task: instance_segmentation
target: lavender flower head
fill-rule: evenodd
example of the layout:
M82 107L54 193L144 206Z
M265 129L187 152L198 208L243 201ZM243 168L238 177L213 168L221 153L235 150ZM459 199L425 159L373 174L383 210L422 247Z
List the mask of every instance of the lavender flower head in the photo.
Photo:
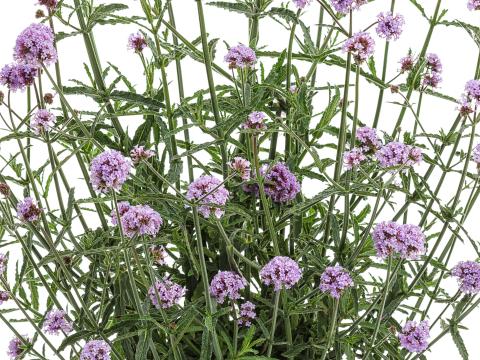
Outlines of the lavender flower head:
M90 180L94 189L100 193L106 193L111 190L119 190L128 177L130 172L131 165L128 159L123 156L119 151L113 150L107 150L102 153L93 159L90 169Z
M421 230L420 226L409 224L401 224L399 228L397 236L397 251L400 257L404 259L415 260L421 255L425 254L426 250L425 245L425 236Z
M257 60L255 52L250 48L242 44L238 45L230 48L224 59L228 63L231 69L241 68L241 69L245 68L249 68L254 66Z
M212 176L205 175L200 177L190 184L187 193L187 200L194 201L201 199L198 210L205 218L209 218L213 214L218 218L222 217L224 213L223 209L218 206L225 206L230 192L222 185L222 181Z
M392 255L398 255L400 258L405 259L415 260L421 255L425 254L425 236L418 226L409 224L399 224L392 221L377 223L372 235L377 253L377 256L384 259Z
M42 211L37 204L31 197L27 197L22 201L17 204L17 214L21 221L26 222L34 222L38 220Z
M7 354L11 359L19 359L24 355L26 348L26 344L24 344L20 338L13 338L9 343L8 347ZM29 344L31 340L27 337L23 335L23 339Z
M141 161L146 160L154 156L155 156L155 151L146 149L145 148L144 146L139 146L137 145L131 150L130 155L132 162L132 163L136 165L140 163Z
M293 0L293 2L297 8L301 9L305 8L309 3L310 5L311 0Z
M468 0L467 7L470 11L479 10L480 10L480 0Z
M424 75L423 81L423 85L427 87L437 88L441 82L442 80L441 74L436 72L432 72Z
M456 277L460 287L460 291L466 294L476 294L480 292L480 264L476 262L472 261L461 261L454 267L451 273L454 277Z
M24 91L26 87L27 87L33 84L36 76L38 75L38 67L28 64L10 64L4 66L0 72L0 84L6 86L13 92L19 91Z
M46 333L53 335L57 335L63 332L68 334L74 329L70 321L66 317L66 312L62 310L58 310L54 309L47 313L43 328Z
M294 174L291 173L287 166L283 163L277 163L269 169L265 176L265 182L264 186L266 195L270 197L275 203L285 203L294 200L297 195L300 191L301 187Z
M7 267L8 258L6 254L0 253L0 277L6 271Z
M433 72L437 73L441 73L443 69L443 67L440 59L437 54L432 53L428 53L426 57L426 64L427 68Z
M179 303L180 300L185 294L186 289L180 285L175 283L168 279L161 280L157 280L153 286L149 288L148 293L151 301L154 306L158 309L162 308L164 309L169 308Z
M376 153L376 157L380 164L380 166L386 168L386 167L401 166L411 166L415 164L419 164L422 160L422 153L420 149L416 147L412 146L399 142L390 142L384 146Z
M105 341L101 340L91 340L87 342L82 350L80 357L80 360L109 360L111 359L110 355L111 349L109 345Z
M367 159L362 149L357 148L353 148L352 150L345 152L343 159L344 160L344 164L346 169L350 170L360 165L361 165L361 163Z
M335 10L340 13L345 14L352 10L358 9L359 7L367 2L366 0L330 0L331 3Z
M153 260L154 263L161 266L166 264L166 259L168 256L164 246L158 245L152 245L150 248L150 255L152 256Z
M118 202L117 207L118 205L118 210L120 218L129 210L131 206L129 202L124 202ZM111 223L114 225L118 225L116 209L114 208L111 212L110 214L111 218Z
M341 266L338 265L336 266L327 267L321 276L320 281L320 290L325 293L329 293L333 297L337 299L341 296L342 292L346 289L353 286L353 281L349 273Z
M52 127L56 120L55 115L50 112L49 111L44 109L39 109L35 114L30 124L30 125L32 129L36 135L40 135L42 132L46 132Z
M480 168L480 143L476 145L472 152L472 160L478 165L476 166Z
M246 280L242 277L236 273L231 271L219 271L213 278L210 285L210 293L215 299L218 303L223 304L226 298L232 300L236 300L240 298L240 290L244 289L247 284Z
M251 163L247 160L241 157L235 157L231 163L230 162L230 167L239 174L242 180L246 181L250 180L251 170Z
M459 108L460 112L464 117L476 110L477 107L480 102L480 80L469 80L466 84L464 93L459 101L458 101L460 106Z
M273 285L275 291L280 291L284 287L288 289L292 288L300 279L302 275L302 271L297 262L290 258L285 256L276 256L260 270L260 277L262 282L266 285Z
M130 35L128 41L128 49L135 51L136 53L140 53L147 47L147 43L145 38L142 33L138 32Z
M375 129L364 126L366 127L361 127L357 129L356 135L356 139L361 142L361 147L363 151L368 153L372 152L376 152L382 145L380 140Z
M406 349L410 352L422 352L427 349L428 345L429 331L429 326L428 321L422 321L418 324L414 321L407 321L401 332L398 335L399 340L402 347Z
M252 321L256 318L256 314L255 310L256 306L251 302L247 301L241 305L240 308L240 316L238 320L238 324L242 326L249 327L252 325Z
M6 291L0 291L0 305L4 305L2 304L10 299L10 296L8 292Z
M45 6L49 9L52 10L56 8L57 4L57 0L39 0L38 4L41 5Z
M249 114L245 123L241 126L245 129L256 130L262 130L266 127L265 126L264 122L267 117L265 113L256 111Z
M121 224L124 235L130 238L147 235L152 236L156 236L160 229L163 223L163 220L159 214L147 205L138 205L134 206L130 206L126 212L121 217Z
M14 51L14 57L17 61L28 64L37 65L37 66L42 64L49 65L57 61L57 53L54 44L54 35L50 27L42 24L32 24L20 33L16 41L16 45Z
M387 41L394 40L398 40L402 32L405 21L403 16L399 14L393 15L392 12L382 12L377 16L378 24L376 28L376 32L381 38L385 38Z
M369 58L374 52L375 47L375 43L372 37L366 32L359 32L355 34L345 42L342 48L344 52L348 52L352 54L357 64L360 64Z
M415 64L415 60L411 54L408 55L400 59L399 64L400 62L400 72L403 73L407 72L412 70Z

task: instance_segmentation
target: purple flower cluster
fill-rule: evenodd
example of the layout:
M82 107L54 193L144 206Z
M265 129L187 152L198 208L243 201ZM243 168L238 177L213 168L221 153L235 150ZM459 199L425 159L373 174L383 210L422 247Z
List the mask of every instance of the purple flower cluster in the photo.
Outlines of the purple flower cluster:
M242 277L236 273L231 271L219 271L213 278L210 285L210 293L215 299L218 303L223 304L226 298L232 300L236 300L240 298L240 290L243 290L247 284L246 280Z
M55 115L50 112L49 111L44 109L39 109L35 114L30 124L30 125L32 129L36 135L40 135L42 132L46 132L52 127L56 120Z
M0 291L0 305L2 305L2 304L10 299L10 296L8 292L6 291Z
M293 2L297 8L301 9L305 8L309 3L310 5L311 0L293 0Z
M154 285L149 288L148 293L151 301L154 306L158 309L162 308L164 309L169 308L179 303L180 300L185 294L186 289L180 285L175 283L170 280L166 278L162 280L157 280Z
M390 142L381 148L376 153L376 157L379 162L381 167L388 168L386 167L401 166L411 166L415 164L419 164L422 160L422 153L420 148L399 142Z
M333 266L327 267L321 276L320 281L320 290L325 293L329 293L333 297L337 299L341 296L342 292L348 288L353 286L353 281L349 273L341 266L337 265L338 266Z
M429 326L428 321L422 321L418 324L414 321L407 321L401 332L398 335L399 340L402 347L406 349L410 352L422 352L427 349L428 345L429 331Z
M376 32L381 38L385 38L387 41L394 40L398 40L403 30L403 26L405 23L404 17L399 14L393 15L392 12L382 12L377 16L378 24L376 28Z
M136 236L142 236L146 235L151 236L156 236L160 229L163 223L163 220L158 212L157 212L147 205L128 206L128 210L125 211L125 204L121 210L125 212L121 215L121 225L125 236L132 238Z
M362 149L358 148L353 148L352 150L345 152L344 157L344 161L345 167L349 170L350 170L360 165L361 163L367 159Z
M480 0L468 0L467 6L470 11L479 10L480 10Z
M54 309L47 313L43 328L46 333L53 335L57 335L62 332L66 333L66 334L70 333L73 329L71 322L67 319L65 311L61 310Z
M357 64L360 64L369 58L374 52L375 47L375 43L372 37L366 32L359 32L355 34L345 42L342 48L344 52L348 52L352 54Z
M476 145L472 152L472 159L477 165L480 169L480 143Z
M146 149L145 148L144 146L136 146L131 150L130 155L132 162L132 163L136 165L140 163L141 161L146 160L154 156L155 156L155 151Z
M432 87L433 88L437 88L441 81L442 81L441 74L443 70L443 66L437 54L432 53L428 53L426 57L426 65L427 71L424 75L423 80L423 85Z
M465 90L458 102L460 106L459 109L460 113L464 116L466 116L476 110L480 102L480 80L469 80L465 86Z
M264 121L267 117L265 113L257 111L256 111L249 114L245 123L241 126L245 129L255 130L260 131L258 130L263 130L265 127Z
M24 344L20 338L13 338L9 343L8 347L7 354L11 359L20 359L24 354L26 348L26 344ZM23 336L23 339L29 344L31 340L27 337Z
M360 141L362 150L366 153L371 153L377 151L382 145L381 141L378 136L376 130L372 128L364 126L357 129L356 136L356 140Z
M166 264L166 259L168 256L164 246L158 245L152 245L150 248L150 253L153 259L154 263L161 266Z
M230 48L224 59L228 63L231 69L242 68L240 69L246 68L253 67L257 60L255 52L250 48L242 44L240 44L231 48Z
M39 0L38 4L41 5L45 6L49 9L52 10L56 8L57 4L57 0Z
M37 204L31 197L27 197L22 201L17 204L17 214L21 221L26 222L34 222L38 220L40 216L42 211Z
M6 254L0 253L0 277L6 271L7 267L8 258Z
M222 217L225 211L220 207L225 205L228 199L229 192L222 183L222 181L212 176L204 175L192 182L189 186L187 194L187 199L191 201L196 201L200 200L199 212L206 218L209 218L213 214L218 218Z
M106 193L111 190L119 190L128 177L130 172L131 165L129 160L122 155L119 151L113 150L107 150L102 153L93 159L90 168L90 180L94 189L98 192L102 193Z
M256 306L251 302L247 301L241 305L240 308L240 316L238 320L238 324L243 326L250 327L252 324L252 320L256 319L256 314L255 310Z
M36 76L38 75L38 71L37 67L29 64L10 64L4 66L0 72L0 84L8 87L11 91L15 92L19 90L23 91L27 87L33 84Z
M110 355L111 349L109 345L105 341L101 340L89 340L85 345L82 350L80 357L80 360L109 360L111 359Z
M277 163L268 170L265 176L265 192L275 203L285 203L294 199L300 191L301 187L294 174L291 173L287 166L283 163Z
M273 285L275 291L280 291L284 286L287 290L295 285L300 279L302 275L302 271L297 262L286 256L276 256L260 270L260 277L262 282L266 285Z
M408 72L412 70L415 64L415 60L412 54L408 54L408 55L400 59L399 64L400 62L400 72L403 73Z
M147 43L145 38L142 33L138 32L136 34L134 33L129 36L128 43L128 49L135 51L136 53L140 53L147 47Z
M14 51L14 57L17 61L34 65L40 65L42 64L49 65L57 61L57 53L54 44L54 34L50 27L43 24L32 24L20 33L16 41L16 45Z
M366 0L330 0L332 5L336 11L343 14L347 14L349 11L357 9L362 5L366 3L368 1Z
M476 294L480 292L480 264L476 262L472 261L460 261L452 270L452 275L457 278L457 280L460 286L460 291L467 294Z
M117 205L120 218L130 209L130 205L131 206L129 202L119 202ZM110 215L111 217L111 221L113 225L118 225L116 209L115 208L111 211Z
M242 180L246 181L250 180L251 172L251 163L247 160L241 157L235 157L231 163L230 162L230 167L236 172L239 174Z
M419 226L408 224L401 224L391 221L377 223L372 235L377 253L377 256L384 259L391 255L397 255L401 258L415 260L421 255L425 254L426 250L425 245L425 236Z

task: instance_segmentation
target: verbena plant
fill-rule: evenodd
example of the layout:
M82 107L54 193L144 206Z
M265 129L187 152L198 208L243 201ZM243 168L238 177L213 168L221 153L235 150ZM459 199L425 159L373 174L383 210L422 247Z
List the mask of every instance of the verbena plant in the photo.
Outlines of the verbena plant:
M437 90L442 74L442 62L428 47L435 28L445 25L463 28L478 45L480 29L464 22L448 20L439 0L431 15L415 0L409 1L430 24L422 47L406 53L395 70L388 49L401 34L405 18L395 12L395 0L385 2L385 11L371 20L367 29L354 29L353 22L369 4L363 0L294 0L288 4L271 0L214 1L207 5L225 9L225 16L247 16L250 43L221 46L219 40L209 38L202 1L141 0L133 4L143 15L127 16L127 4L98 4L92 0L41 0L36 22L17 37L12 63L1 70L2 98L1 244L0 265L0 318L15 335L6 351L12 359L244 359L424 359L432 346L450 334L463 360L469 356L461 336L462 322L479 305L480 268L477 243L463 226L475 205L480 189L474 163L480 164L480 147L475 147L476 112L480 96L480 64L472 72L458 103ZM105 24L134 27L127 45L145 71L145 89L139 92L114 63L103 68L92 31ZM71 36L82 37L88 59L85 79L62 84L62 54L57 51L57 41L67 42ZM427 134L422 124L421 106L425 96L450 102L453 120L450 129ZM286 29L285 49L266 51L259 38L260 23L270 17ZM182 67L189 58L204 65L205 89L186 94ZM189 6L196 10L200 26L198 38L186 38L175 24L174 14ZM366 81L379 94L373 119L359 116L359 84ZM392 133L381 132L385 91L392 92L399 110ZM344 78L330 84L321 77L326 65L343 70ZM471 248L465 261L452 265L451 255L460 242ZM88 109L75 109L69 101L77 95L94 100ZM445 291L444 278L456 277L459 291ZM453 185L453 198L439 198L447 180ZM303 22L305 12L317 12L318 24ZM479 0L470 0L464 11L480 9ZM131 117L142 120L136 129L125 125ZM21 98L26 107L14 108L12 100ZM27 322L30 334L18 329L19 322ZM85 187L88 197L78 197L79 187ZM21 262L11 260L21 251ZM41 163L35 153L46 154ZM374 58L383 66L377 72Z

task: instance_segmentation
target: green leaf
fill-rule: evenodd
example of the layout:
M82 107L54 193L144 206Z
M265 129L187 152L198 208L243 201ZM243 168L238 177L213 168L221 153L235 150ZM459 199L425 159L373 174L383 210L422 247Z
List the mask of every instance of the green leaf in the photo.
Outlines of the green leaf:
M469 355L464 342L459 332L458 327L456 324L451 324L450 329L450 333L452 337L452 339L456 346L462 359L464 360L468 360L469 359Z
M224 9L233 12L244 14L248 16L250 16L254 15L254 13L252 9L247 5L242 3L233 3L222 1L213 1L215 2L210 2L206 4L208 5Z

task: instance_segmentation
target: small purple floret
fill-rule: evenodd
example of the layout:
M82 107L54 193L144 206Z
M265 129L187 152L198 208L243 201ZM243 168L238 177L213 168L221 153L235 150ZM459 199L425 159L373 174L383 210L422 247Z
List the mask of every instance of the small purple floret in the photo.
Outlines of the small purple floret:
M405 21L403 16L399 14L393 15L392 12L382 12L377 16L378 24L376 28L376 32L381 38L385 38L387 41L394 40L398 40L402 32Z
M285 256L276 256L260 270L260 277L262 282L266 285L273 285L275 291L279 291L283 288L290 289L299 281L302 275L302 271L297 262L290 258Z
M7 88L13 92L19 91L24 91L27 87L33 84L35 79L38 74L38 67L28 64L10 64L4 66L0 72L0 84L7 86Z
M255 52L250 48L242 44L238 45L230 48L224 59L228 63L231 69L241 68L241 69L245 68L249 68L254 66L257 60Z
M255 310L256 306L251 302L247 301L241 305L240 308L240 316L238 320L238 324L242 326L249 327L252 325L252 321L256 318L256 314Z
M27 197L22 201L17 204L17 214L21 221L26 222L34 222L38 220L40 216L42 211L37 204L31 197Z
M422 352L427 349L428 345L429 331L429 326L428 321L422 321L418 324L414 321L407 321L405 325L402 329L398 336L401 346L406 349L410 352Z
M156 236L158 233L163 223L163 219L161 218L160 214L147 205L138 205L134 206L130 206L126 212L121 217L121 223L123 232L128 238L132 238L136 236Z
M221 208L225 205L228 199L229 192L222 183L222 181L212 176L205 175L200 177L190 184L187 193L187 200L194 201L201 199L198 210L205 218L209 218L213 214L218 218L222 217L225 211Z
M466 294L476 294L480 292L480 264L476 262L472 261L461 261L455 266L451 272L454 277L456 277L460 287L460 291Z
M71 332L73 329L71 322L67 319L65 311L55 309L47 313L45 321L43 325L43 328L46 333L53 335L57 335L63 332L67 334Z
M54 124L56 119L54 114L45 109L41 109L36 112L31 121L30 125L32 129L36 135L40 135L40 134L48 131Z
M268 170L265 176L265 182L264 186L266 195L270 197L275 203L286 203L295 199L295 198L300 191L301 187L295 176L284 163L277 163Z
M112 190L119 190L127 179L129 175L131 167L130 161L122 155L119 151L113 150L107 150L102 153L93 159L90 168L90 180L94 189L100 193L106 193Z
M111 349L107 342L100 340L91 340L87 342L82 350L80 357L80 360L111 360L110 353Z
M348 288L353 286L353 281L349 273L341 266L338 265L336 266L327 267L321 276L320 281L320 290L325 293L329 293L333 297L337 299L341 296L342 292Z
M210 285L210 293L215 300L220 304L223 304L226 298L232 300L236 300L240 298L240 290L243 290L247 284L246 280L242 277L236 273L231 271L219 271L213 278Z
M368 59L374 52L375 47L375 43L372 37L366 32L359 32L355 34L345 42L342 48L344 52L348 52L352 54L357 64L361 63Z
M48 65L55 63L57 60L57 52L54 45L54 34L50 27L43 24L32 24L20 33L16 41L16 45L14 51L14 58L19 62L39 66L43 64Z
M161 280L157 280L154 286L150 287L148 291L149 296L152 303L157 309L163 308L164 309L169 308L179 303L180 300L185 294L186 289L180 285L175 283L168 279Z

